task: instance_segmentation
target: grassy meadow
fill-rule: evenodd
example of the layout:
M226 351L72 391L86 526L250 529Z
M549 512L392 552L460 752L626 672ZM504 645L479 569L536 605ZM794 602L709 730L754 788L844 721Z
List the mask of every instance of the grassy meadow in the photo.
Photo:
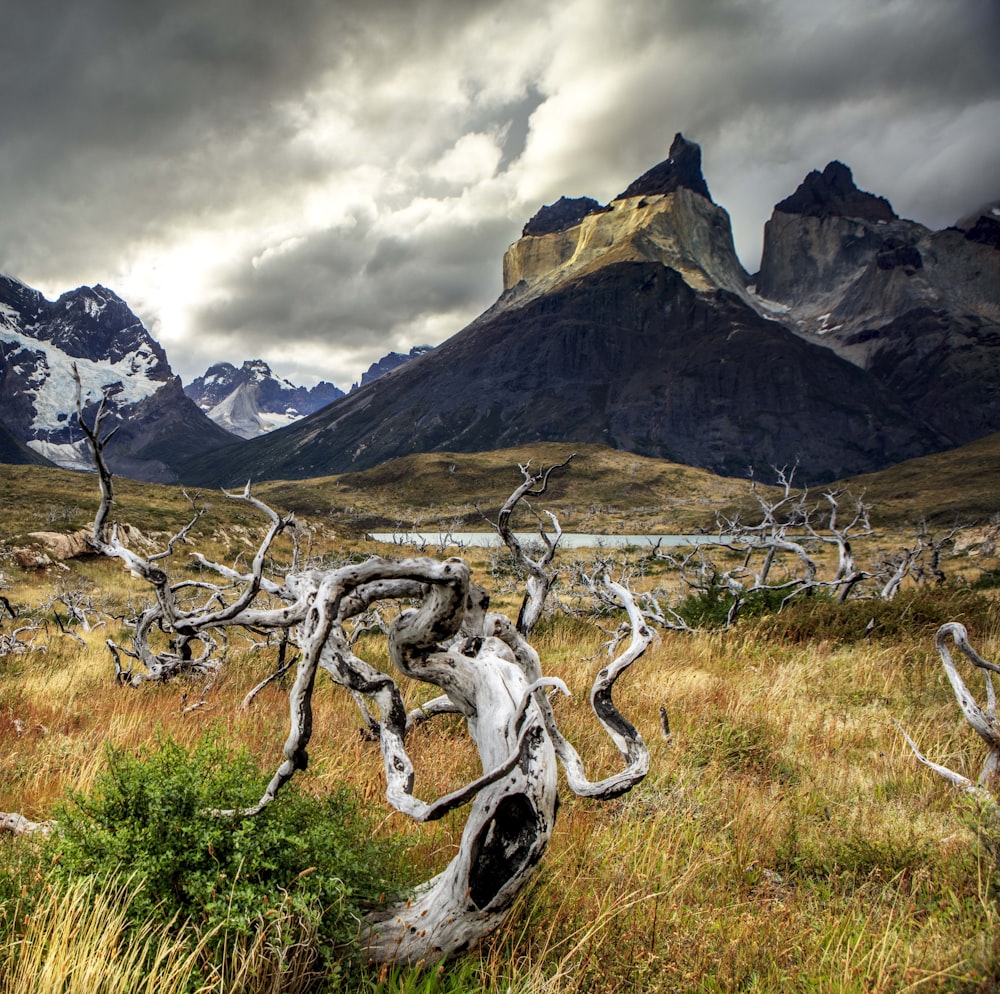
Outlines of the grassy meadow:
M184 909L166 916L138 870L137 851L149 842L120 829L106 840L116 873L86 873L92 856L48 839L0 834L0 992L347 991L596 994L628 992L994 992L1000 985L1000 824L916 760L894 723L898 721L930 758L975 778L983 760L983 746L961 716L933 643L939 624L960 620L981 656L1000 662L1000 597L991 585L997 561L966 556L944 561L945 586L905 586L891 603L862 598L839 606L820 596L743 617L728 631L664 632L616 686L616 702L650 745L651 773L635 790L607 804L577 798L564 788L553 840L534 880L502 927L462 959L421 969L369 968L336 946L321 974L311 951L326 941L313 911L333 916L333 905L427 878L447 864L464 827L462 808L434 824L416 825L388 807L378 745L364 739L353 699L322 676L317 684L309 769L294 779L297 796L255 845L270 857L285 838L301 846L307 865L264 893L249 889L242 857L225 870L221 836L205 843L204 864L221 868L205 892L217 915L209 926ZM289 679L271 683L243 708L245 694L275 669L276 646L231 633L218 677L134 688L116 685L105 639L127 640L122 618L145 602L146 591L119 563L90 556L38 570L21 570L10 554L32 531L82 528L97 506L96 478L31 467L0 467L0 573L16 618L3 615L0 636L36 619L33 650L0 655L0 809L38 821L87 809L88 797L122 788L157 754L209 756L198 774L258 797L283 756ZM261 485L254 493L314 528L310 553L330 558L408 553L364 539L365 529L475 527L520 483L517 462L545 465L566 458L568 446L544 446L528 452L421 457L334 479ZM748 506L747 483L625 454L583 448L535 507L556 511L565 530L651 532L714 528L715 514ZM588 707L588 693L616 618L577 617L554 610L532 638L546 674L562 677L574 695L555 702L557 721L596 777L616 770L619 758ZM996 443L964 499L954 453L920 468L930 498L922 509L911 465L899 469L908 485L893 492L891 472L867 479L875 533L854 546L859 563L910 540L915 519L986 521ZM223 496L118 481L115 517L162 541L190 517L190 497L209 505L189 544L221 562L247 561L263 528L259 515ZM479 760L459 720L445 716L417 727L408 741L420 797L430 800L475 778ZM516 615L521 590L497 553L469 548L463 554L499 609ZM333 897L314 882L335 879L322 839L335 846L374 845L347 861L372 861L378 873ZM147 799L167 821L184 791L201 789L162 764ZM677 585L668 565L630 549L633 582L642 590ZM381 668L389 666L384 637L363 635L356 653ZM331 822L324 800L340 792L358 821ZM70 604L87 605L88 625L66 623ZM409 706L433 696L433 687L406 686ZM559 553L566 604L573 552ZM190 548L180 547L171 567L184 576ZM670 739L660 733L660 707L670 715ZM277 562L291 553L284 537L272 553ZM233 926L247 901L256 910ZM322 826L313 850L308 828ZM979 695L978 674L965 674Z

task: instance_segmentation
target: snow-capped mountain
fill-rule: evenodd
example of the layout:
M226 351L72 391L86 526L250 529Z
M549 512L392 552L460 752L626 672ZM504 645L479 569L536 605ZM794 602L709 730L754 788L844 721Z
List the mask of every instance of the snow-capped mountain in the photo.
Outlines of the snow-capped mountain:
M203 375L184 387L184 391L210 419L228 431L244 439L253 438L287 426L344 396L345 392L326 380L311 388L300 387L275 374L263 359L246 360L240 368L228 362L215 363ZM351 390L355 391L412 360L433 351L433 345L414 346L408 353L391 352L371 364Z
M311 388L296 386L286 379L276 376L264 360L255 359L244 362L240 369L227 362L216 364L184 388L184 392L215 423L242 438L252 438L289 424L316 411L344 395L343 391L331 383L323 381Z
M85 408L93 409L106 391L109 399L108 428L119 427L107 450L108 461L117 473L144 480L165 482L177 480L174 464L183 457L233 441L231 436L209 421L185 397L163 350L121 298L104 286L82 287L64 294L54 302L15 278L0 275L0 421L14 437L36 452L63 468L88 469L93 466L76 419L76 388L73 377L74 365L81 381Z

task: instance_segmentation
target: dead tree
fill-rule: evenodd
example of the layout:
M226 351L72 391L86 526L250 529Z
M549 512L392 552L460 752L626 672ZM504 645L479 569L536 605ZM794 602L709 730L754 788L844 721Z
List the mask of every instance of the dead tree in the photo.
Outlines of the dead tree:
M805 504L807 495L805 491L798 493L793 488L794 468L775 468L777 483L783 491L778 499L769 499L759 489L755 478L751 477L751 493L760 508L760 520L751 525L739 518L721 521L720 532L731 536L727 547L745 554L743 569L752 579L751 590L769 589L770 573L779 553L790 553L799 560L804 574L792 586L807 588L814 586L817 572L816 564L803 545L790 536L791 529L802 526L807 515ZM752 567L752 556L762 554L762 563L755 571Z
M460 559L371 559L363 563L324 568L290 569L277 579L265 576L267 553L277 535L294 524L245 492L226 495L256 508L271 522L247 571L241 572L200 558L203 567L224 582L195 584L203 602L191 604L189 584L171 582L157 557L144 558L124 548L107 524L113 493L111 477L101 456L100 411L95 428L88 431L99 473L102 497L94 528L94 547L120 561L151 586L156 600L140 618L133 638L135 657L156 673L178 664L177 643L213 645L226 628L289 632L299 656L289 699L290 727L281 763L256 806L246 810L213 812L220 817L251 817L274 800L283 785L308 765L314 686L320 670L372 708L385 770L387 799L393 807L419 821L431 821L464 804L471 806L457 853L447 867L400 902L363 922L362 943L372 961L404 963L438 959L465 949L500 923L534 872L547 847L557 808L557 761L562 763L570 789L582 796L607 800L627 792L649 772L649 752L640 734L620 713L611 695L618 677L644 652L652 637L628 589L606 581L632 623L630 645L598 673L590 694L591 707L623 757L621 772L592 783L579 756L559 730L548 691L568 692L561 679L544 676L538 655L519 629L504 616L489 612L488 596L471 582L468 566ZM379 603L395 599L416 604L399 613L388 627L389 656L399 676L436 686L451 711L462 714L481 758L482 774L464 786L428 803L414 795L415 770L404 743L410 722L397 678L359 658L345 625ZM149 641L155 626L175 641L170 651L157 651ZM0 815L0 826L27 832L29 824L16 815ZM526 481L525 494L540 485Z
M936 634L935 645L959 706L970 725L985 743L988 750L979 775L976 781L926 758L909 735L895 722L918 760L967 793L978 799L1000 817L1000 809L996 797L997 779L1000 772L1000 725L997 720L997 700L990 673L1000 673L1000 667L982 658L969 644L967 631L963 625L953 622L941 626ZM952 657L947 643L949 638L965 658L976 668L983 672L985 679L985 708L981 707L967 687Z
M932 581L938 585L945 582L946 576L941 566L941 560L948 546L953 546L956 535L963 526L957 525L937 536L931 533L926 521L921 521L913 544L883 555L875 574L882 585L878 596L883 600L893 600L906 579L911 579L917 586Z
M542 554L533 560L514 532L511 522L512 515L519 504L527 498L541 496L546 492L551 474L566 467L574 456L570 455L566 460L535 473L530 472L530 463L518 466L524 480L511 494L500 509L496 523L492 525L510 552L516 566L525 576L525 589L516 624L517 631L527 639L542 616L545 603L555 577L551 566L562 532L556 515L550 511L544 512L553 528L551 534L546 531L544 521L536 514L538 534L542 547Z
M853 497L842 489L824 492L823 497L827 505L825 522L820 530L815 527L818 511L804 516L803 523L810 535L819 542L836 546L838 554L838 565L836 573L828 585L836 589L837 603L843 603L859 583L869 578L871 574L857 568L850 539L871 534L870 514L871 505L865 503L863 497ZM851 503L846 522L841 520L842 503L846 497Z
M434 820L462 804L472 803L458 853L446 869L419 888L407 900L372 917L364 930L363 943L373 961L409 962L442 957L465 948L500 922L545 853L556 811L556 758L563 762L570 787L579 794L601 799L619 796L645 776L650 758L640 735L619 713L610 695L617 677L644 651L650 636L627 590L613 587L634 622L630 647L599 673L591 694L592 707L625 758L623 772L594 784L588 781L578 755L559 732L545 688L566 689L560 680L543 676L538 656L507 618L487 612L487 598L470 583L468 568L460 559L393 561L377 558L358 565L290 574L268 591L281 606L256 606L255 598L239 597L221 610L214 605L177 619L191 633L224 625L292 629L300 656L290 700L290 732L284 748L285 757L255 808L219 814L251 816L273 801L282 786L308 764L307 748L312 734L312 694L319 669L349 691L374 703L389 800L396 809L420 821ZM464 787L428 804L414 795L414 769L405 747L408 718L397 680L354 655L344 624L376 601L398 598L417 599L420 605L399 614L388 630L390 657L400 675L436 686L465 720L482 759L483 774ZM265 585L258 565L246 584L260 592Z

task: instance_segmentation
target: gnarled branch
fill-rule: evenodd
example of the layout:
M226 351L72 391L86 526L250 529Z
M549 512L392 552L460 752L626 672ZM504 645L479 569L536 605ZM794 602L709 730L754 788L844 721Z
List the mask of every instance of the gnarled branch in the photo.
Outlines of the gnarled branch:
M997 699L990 673L1000 673L1000 667L982 658L969 643L967 631L960 623L952 622L941 626L936 634L935 645L959 706L968 722L989 748L977 782L961 774L928 760L920 751L910 736L896 723L918 760L964 791L987 803L999 814L1000 807L991 791L1000 768L1000 725L997 720ZM984 672L986 688L986 704L985 709L978 704L959 673L948 645L949 637L962 655L976 668Z

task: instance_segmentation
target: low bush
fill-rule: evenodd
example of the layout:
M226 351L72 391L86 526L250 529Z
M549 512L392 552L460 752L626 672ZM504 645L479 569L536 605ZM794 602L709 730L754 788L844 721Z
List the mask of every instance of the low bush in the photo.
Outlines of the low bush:
M88 794L73 794L56 814L58 828L49 841L54 881L90 878L106 881L127 876L140 886L129 905L129 915L134 922L190 923L206 941L207 961L231 960L233 949L271 949L285 965L314 976L328 973L335 962L349 959L363 910L388 894L401 871L401 847L378 837L358 803L346 789L322 798L311 797L293 784L286 786L279 801L253 817L213 817L212 809L240 809L253 805L263 792L264 780L246 753L232 756L217 735L208 735L190 751L166 736L133 756L119 749L108 750L108 767Z
M827 640L848 645L869 641L896 640L901 638L926 639L941 625L951 621L959 621L971 630L988 631L1000 621L1000 603L984 594L964 586L948 584L941 586L926 586L903 591L890 601L874 598L850 600L840 605L830 597L796 598L779 612L761 615L753 628L760 639L799 643Z

